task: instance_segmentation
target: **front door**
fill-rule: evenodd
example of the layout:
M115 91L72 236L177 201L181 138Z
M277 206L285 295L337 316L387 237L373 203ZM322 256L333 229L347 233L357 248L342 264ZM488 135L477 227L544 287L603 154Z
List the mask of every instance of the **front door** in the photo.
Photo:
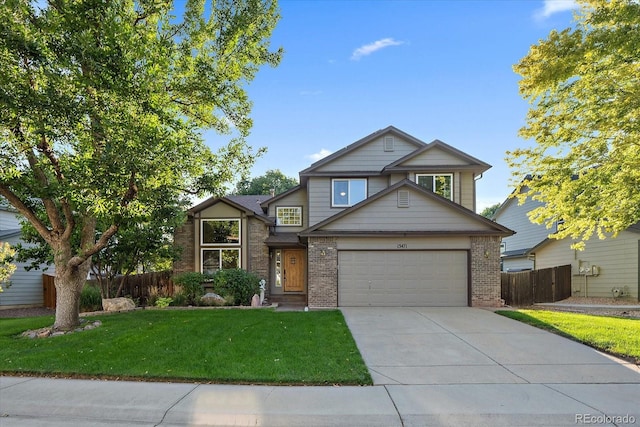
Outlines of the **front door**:
M283 251L283 266L284 288L284 292L301 292L305 290L306 270L306 255L304 249L288 249Z

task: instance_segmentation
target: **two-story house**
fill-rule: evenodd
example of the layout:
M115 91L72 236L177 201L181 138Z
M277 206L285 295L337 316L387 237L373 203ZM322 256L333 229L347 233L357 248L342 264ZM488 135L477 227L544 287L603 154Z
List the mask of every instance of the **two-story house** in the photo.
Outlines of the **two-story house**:
M189 210L188 221L176 234L175 241L184 248L183 259L174 266L174 272L194 271L211 272L220 268L239 267L255 272L267 281L267 294L273 301L291 295L302 297L310 307L371 306L498 306L500 302L500 238L513 234L511 230L474 213L476 180L491 166L438 140L428 144L391 126L367 136L300 171L300 185L276 197L252 196L232 196L207 200Z

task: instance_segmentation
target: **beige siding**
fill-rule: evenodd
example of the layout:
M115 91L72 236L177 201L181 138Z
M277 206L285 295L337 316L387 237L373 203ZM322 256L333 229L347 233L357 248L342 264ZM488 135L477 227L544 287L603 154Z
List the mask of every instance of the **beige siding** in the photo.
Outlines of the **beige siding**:
M469 163L458 157L453 155L450 153L439 148L435 147L427 150L419 155L412 158L402 163L402 166L417 166L450 165L468 165Z
M460 182L458 187L459 189L459 203L466 208L470 210L475 211L475 185L474 174L471 172L462 172L456 175L459 175Z
M549 230L543 225L531 223L526 214L533 209L541 205L538 201L527 200L523 205L519 205L517 199L510 199L507 203L497 217L496 222L517 232L516 234L502 239L506 246L506 251L531 248L535 246L547 238L549 234L556 230Z
M384 136L373 140L334 160L316 169L317 172L347 172L381 170L386 166L416 150L417 146L395 136L395 147L394 151L384 151L383 146Z
M585 251L575 251L570 248L570 240L552 241L540 248L536 253L536 268L540 269L567 264L572 264L572 286L573 294L577 296L600 297L613 297L612 288L628 289L633 298L638 299L638 246L640 238L640 234L632 232L624 231L616 239L610 238L602 240L595 238L588 240ZM579 268L580 262L598 267L600 273L596 276L579 274Z
M451 250L458 249L465 250L470 249L471 246L469 237L463 236L459 236L447 237L443 236L429 237L410 237L401 236L392 238L384 237L375 238L341 237L337 239L337 250L395 250L400 247L404 250Z
M309 213L308 217L309 221L309 226L312 226L343 210L340 208L331 208L331 178L326 178L313 177L308 180L308 187Z
M337 220L322 228L326 230L359 230L363 231L372 230L399 231L453 231L488 230L489 228L469 217L437 202L415 191L410 190L410 208L398 208L397 203L397 192L392 192L343 218ZM402 191L408 187L401 187Z
M298 232L308 227L309 221L309 210L307 206L307 193L306 189L301 189L279 199L275 202L269 205L268 212L268 216L272 218L276 218L277 208L280 207L302 207L302 227L284 226L276 226L276 232Z

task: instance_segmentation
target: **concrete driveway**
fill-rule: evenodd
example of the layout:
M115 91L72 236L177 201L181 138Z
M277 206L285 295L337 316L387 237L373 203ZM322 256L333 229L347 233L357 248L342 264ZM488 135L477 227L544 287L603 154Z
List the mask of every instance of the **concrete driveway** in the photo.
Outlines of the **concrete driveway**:
M596 351L589 347L496 314L489 310L470 308L341 308L376 385L385 386L405 425L560 425L593 424L594 419L601 425L640 425L640 369L635 365ZM627 417L627 423L622 422L613 416ZM589 416L611 417L596 419Z

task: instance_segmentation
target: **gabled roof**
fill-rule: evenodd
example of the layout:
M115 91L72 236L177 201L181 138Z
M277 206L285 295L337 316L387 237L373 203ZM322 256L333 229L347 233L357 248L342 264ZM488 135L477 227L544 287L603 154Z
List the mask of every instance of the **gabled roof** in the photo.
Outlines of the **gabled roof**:
M412 181L405 179L383 190L359 203L332 216L323 221L318 223L299 233L300 236L349 234L354 235L388 235L392 234L415 235L434 234L481 235L494 235L507 236L515 233L514 231L479 215L472 211L458 204L440 196L420 186ZM484 230L428 231L430 232L406 230L401 231L379 230L338 231L322 230L326 226L367 207L376 201L403 187L406 187L419 193L424 197L435 203L445 206L474 221L488 228Z
M254 216L266 223L271 224L274 222L265 215L262 209L261 204L265 201L271 198L271 196L265 195L251 195L247 196L243 195L231 195L233 196L219 197L221 198L212 197L191 208L187 211L188 215L193 215L218 203L224 203L244 212L250 216Z
M296 185L296 186L273 197L270 197L265 200L261 202L261 207L265 210L268 206L270 204L301 189L302 189L301 185Z
M427 169L442 170L472 170L478 173L482 173L492 167L490 165L457 149L437 139L430 143L401 158L384 168L384 172L404 171L420 169L427 170ZM410 160L418 157L425 153L435 149L440 149L460 159L466 163L465 165L455 164L449 165L443 164L418 166L414 165L408 166L403 166L403 164Z
M418 148L425 146L424 142L392 126L388 126L387 128L381 129L351 144L328 156L312 164L312 165L300 172L300 176L312 175L315 170L326 164L331 162L376 139L388 134L396 136L414 145Z

